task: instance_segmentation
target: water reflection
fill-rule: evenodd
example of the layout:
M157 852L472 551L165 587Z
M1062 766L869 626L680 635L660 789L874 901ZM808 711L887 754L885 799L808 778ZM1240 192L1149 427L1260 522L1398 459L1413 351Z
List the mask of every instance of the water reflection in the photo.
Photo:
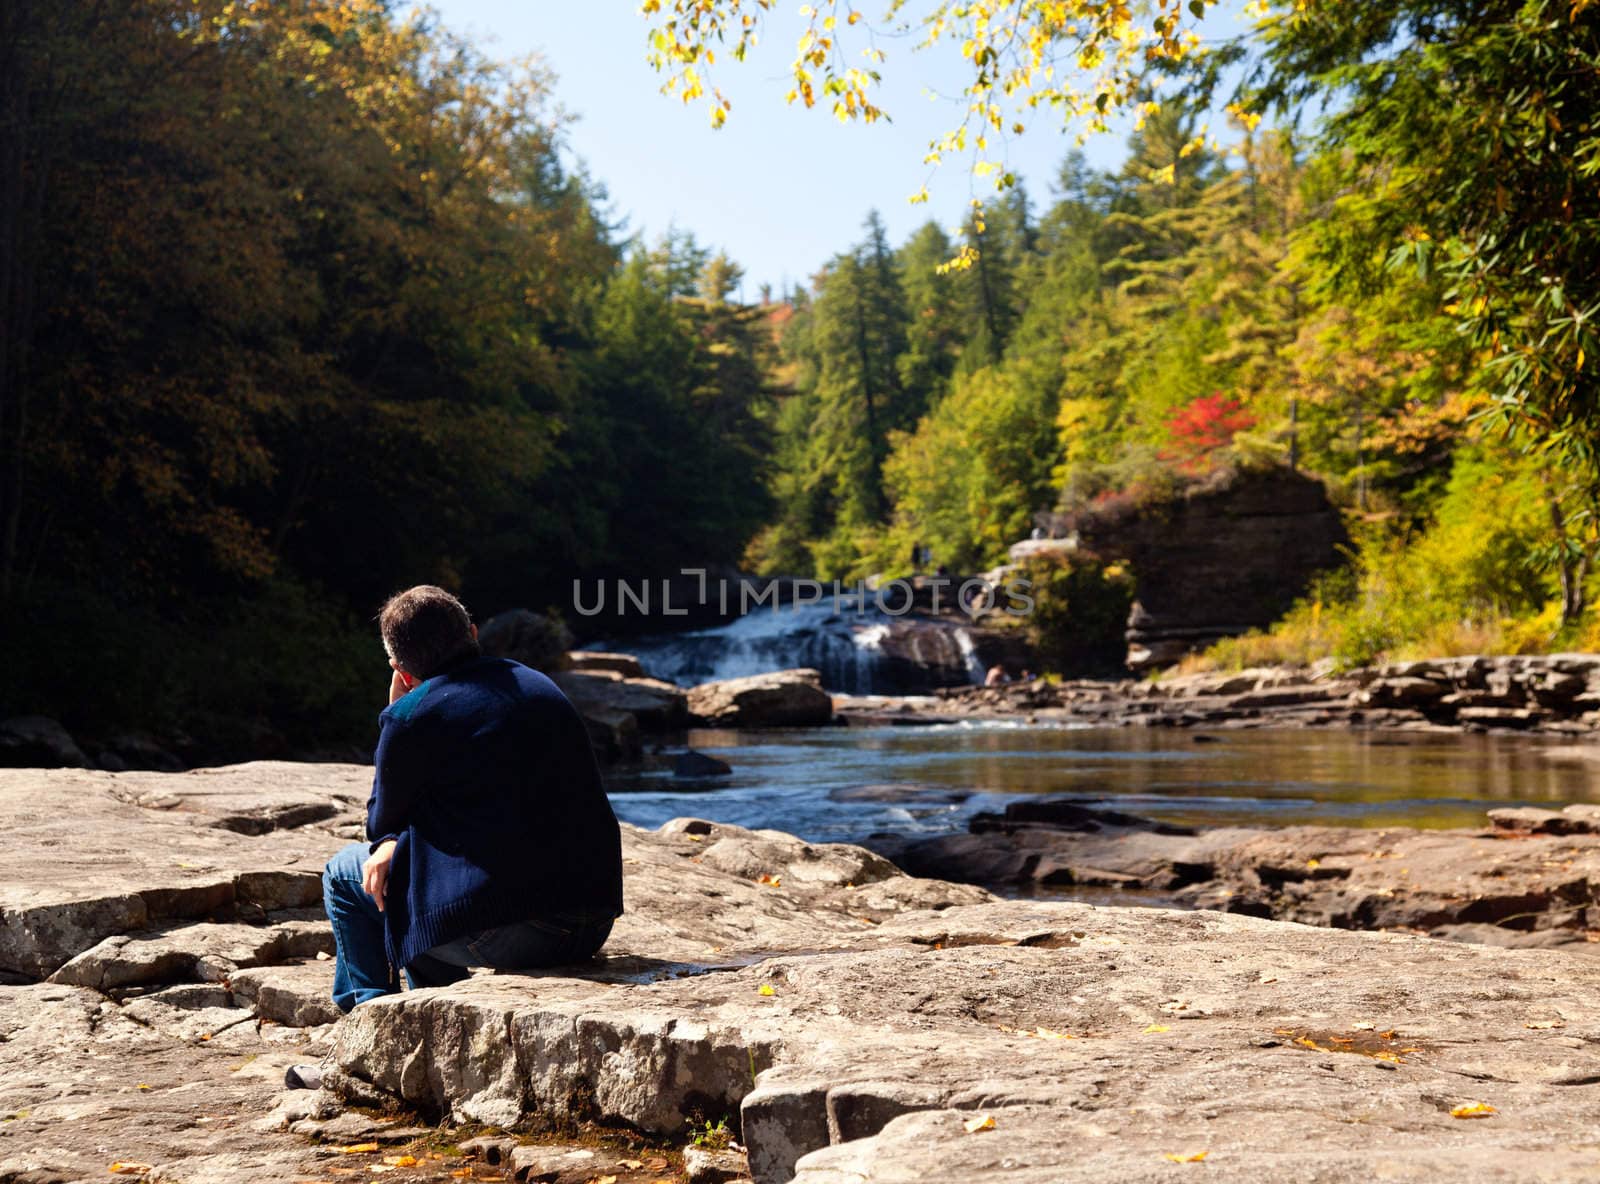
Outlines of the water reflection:
M735 768L734 776L691 784L672 779L668 764L611 774L607 781L620 817L649 827L685 814L790 831L817 840L852 840L877 830L932 832L963 828L972 812L1001 808L1007 796L1053 794L1106 802L1153 817L1199 825L1477 826L1491 805L1600 801L1600 763L1574 758L1571 744L1516 736L1412 736L1335 731L1225 731L1201 733L1138 729L1075 729L997 724L748 732L701 730L689 734L691 746L723 757ZM898 786L890 801L863 800L860 786ZM971 797L952 803L952 791L970 791Z

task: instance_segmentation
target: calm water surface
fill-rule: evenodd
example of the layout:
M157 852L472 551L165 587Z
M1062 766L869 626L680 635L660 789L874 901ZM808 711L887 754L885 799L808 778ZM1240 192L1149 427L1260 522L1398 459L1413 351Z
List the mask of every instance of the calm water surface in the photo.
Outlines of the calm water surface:
M773 827L817 841L852 841L875 831L934 833L964 829L969 816L1023 796L1066 796L1171 821L1202 825L1478 826L1490 806L1600 801L1600 762L1573 756L1571 742L1500 736L1418 736L1335 731L1221 731L1196 733L1189 731L1044 727L1003 723L965 723L917 728L902 727L690 732L689 745L731 763L733 776L699 781L674 779L667 756L644 768L610 773L606 779L619 817L650 828L676 816L696 816L753 827ZM850 800L865 786L895 786L901 801Z

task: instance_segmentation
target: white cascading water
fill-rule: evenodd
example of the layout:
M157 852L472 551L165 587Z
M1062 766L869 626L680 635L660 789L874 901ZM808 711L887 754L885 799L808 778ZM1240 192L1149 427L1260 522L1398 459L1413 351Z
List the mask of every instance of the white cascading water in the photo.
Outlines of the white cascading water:
M756 609L726 625L709 629L615 640L610 646L637 655L648 675L684 686L799 667L810 667L821 671L824 688L838 693L873 694L876 670L887 659L881 648L895 618L874 609L858 614L850 608L836 614L830 602L820 604ZM965 630L957 630L957 642L967 654L972 643Z
M975 684L982 684L986 676L986 669L976 650L976 645L969 631L958 627L955 631L955 640L966 664L969 680Z

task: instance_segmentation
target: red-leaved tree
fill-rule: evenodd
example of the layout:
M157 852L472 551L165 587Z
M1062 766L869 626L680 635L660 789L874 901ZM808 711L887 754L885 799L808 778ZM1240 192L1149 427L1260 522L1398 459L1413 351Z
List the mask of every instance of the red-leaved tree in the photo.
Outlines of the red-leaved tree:
M1162 451L1163 458L1188 471L1205 468L1216 451L1229 445L1237 433L1253 426L1257 420L1237 397L1219 392L1200 396L1171 413L1168 419L1168 447Z

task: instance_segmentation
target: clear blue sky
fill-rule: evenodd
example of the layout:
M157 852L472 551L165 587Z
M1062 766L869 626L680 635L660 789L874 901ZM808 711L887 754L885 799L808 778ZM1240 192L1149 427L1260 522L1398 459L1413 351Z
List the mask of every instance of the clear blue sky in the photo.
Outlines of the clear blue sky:
M764 281L778 290L806 281L828 258L857 241L868 209L879 209L897 245L930 216L951 228L959 222L970 199L992 191L952 158L929 179L930 203L913 207L907 199L929 175L921 160L930 139L959 122L959 105L929 94L959 95L964 63L953 46L913 53L910 41L879 43L888 55L879 102L893 117L893 124L840 125L827 110L785 106L787 68L801 24L797 0L772 15L761 47L743 64L719 58L714 79L735 106L725 127L712 130L707 107L659 94L661 79L647 64L646 23L630 0L431 0L446 25L502 59L538 52L556 75L555 99L578 120L569 131L570 150L609 191L613 213L652 240L671 224L691 231L703 244L724 249L747 270L743 296L753 300ZM1052 180L1073 139L1043 118L1010 146L1008 162L1040 206L1050 201ZM1084 146L1094 164L1113 168L1123 156L1121 136L1094 137ZM1234 16L1217 14L1207 20L1207 36L1229 35L1240 28Z

